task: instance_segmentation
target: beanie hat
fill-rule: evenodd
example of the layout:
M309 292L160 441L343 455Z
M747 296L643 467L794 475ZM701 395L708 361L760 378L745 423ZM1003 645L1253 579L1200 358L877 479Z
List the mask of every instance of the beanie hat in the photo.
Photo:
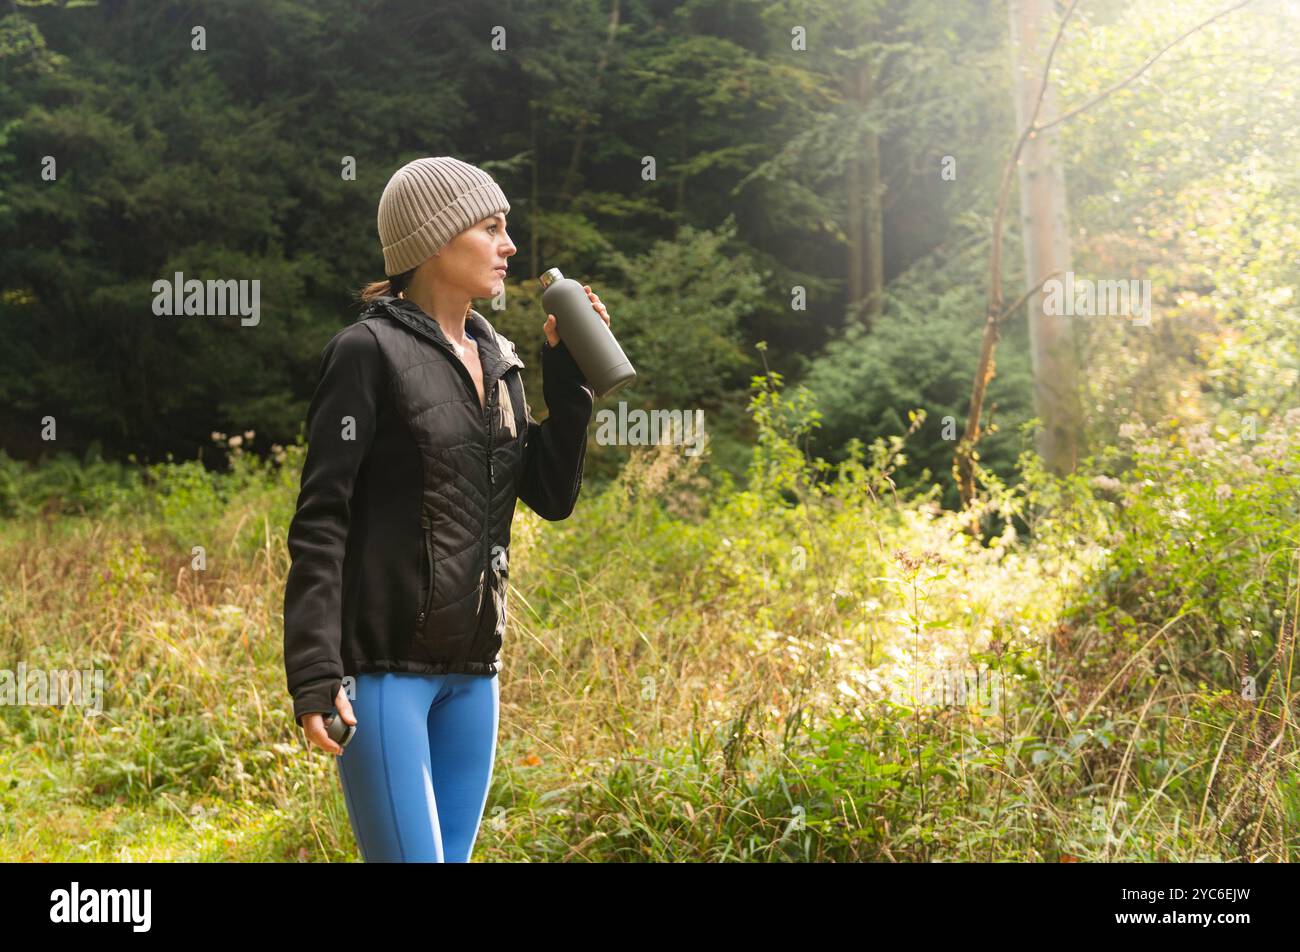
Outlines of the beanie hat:
M500 188L488 173L472 165L448 156L414 159L393 174L382 193L378 210L378 229L384 257L385 275L392 276L408 271L422 263L462 231L499 212L508 214L510 206Z

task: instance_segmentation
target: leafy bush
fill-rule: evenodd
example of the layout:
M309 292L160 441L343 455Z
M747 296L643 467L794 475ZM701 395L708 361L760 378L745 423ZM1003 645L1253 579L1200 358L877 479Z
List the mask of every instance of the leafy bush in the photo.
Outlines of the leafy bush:
M12 458L0 448L0 518L18 518L43 513L50 515L93 515L126 510L142 501L143 480L139 467L133 464L111 462L101 459L99 444L93 444L81 461L66 452L60 452L35 466Z
M1294 578L1300 535L1300 449L1290 436L1300 419L1300 409L1293 409L1251 440L1208 423L1186 424L1172 418L1152 427L1129 423L1120 428L1121 444L1090 464L1089 484L1107 513L1108 533L1098 540L1107 547L1105 563L1071 613L1091 620L1105 639L1131 637L1134 630L1164 628L1171 648L1166 658L1192 679L1203 678L1218 688L1236 689L1242 678L1260 675L1278 646L1290 578Z
M900 462L900 481L912 486L935 482L942 487L944 506L955 509L959 507L959 494L951 473L955 445L962 435L969 406L973 370L978 364L985 307L983 284L977 279L940 284L919 265L888 288L882 315L868 332L855 323L829 345L803 382L815 395L824 421L814 446L834 459L842 457L849 440L857 437L868 444L878 437L903 434L913 422L910 411L924 413L924 424L910 441L908 457ZM983 466L1006 481L1014 478L1020 445L1014 430L1032 414L1026 396L1033 392L1023 314L1007 317L996 355L996 373L986 395L986 424L992 420L979 449Z

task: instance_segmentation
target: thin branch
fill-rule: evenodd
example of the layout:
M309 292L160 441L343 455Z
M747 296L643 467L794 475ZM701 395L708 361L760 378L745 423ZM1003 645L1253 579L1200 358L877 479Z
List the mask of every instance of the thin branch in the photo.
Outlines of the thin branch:
M1062 273L1059 269L1049 274L1038 283L1038 285L1028 290L1013 304L1005 309L997 318L998 322L1004 321L1006 317L1018 311L1026 303L1030 296L1042 289L1043 285L1049 280L1060 275Z

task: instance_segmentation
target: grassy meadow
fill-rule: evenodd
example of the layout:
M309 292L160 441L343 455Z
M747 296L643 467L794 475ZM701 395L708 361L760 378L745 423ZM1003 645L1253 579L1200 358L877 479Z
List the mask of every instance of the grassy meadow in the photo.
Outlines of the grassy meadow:
M857 446L846 464L809 462L798 447L817 419L809 403L771 374L755 378L749 406L758 440L744 480L708 475L705 460L668 445L634 449L616 480L586 488L571 519L548 524L520 504L515 523L510 627L502 654L500 739L493 783L473 861L1291 861L1300 845L1293 669L1300 455L1282 419L1250 447L1203 424L1127 432L1127 477L1090 476L1105 460L1062 480L1043 473L1026 452L1015 487L985 476L977 510L962 516L891 480L906 439ZM358 862L332 756L310 747L293 723L281 659L286 530L295 505L303 446L251 453L254 436L231 445L229 473L207 473L197 462L131 467L64 459L33 469L5 459L0 474L0 667L103 669L102 714L69 706L0 705L0 860Z

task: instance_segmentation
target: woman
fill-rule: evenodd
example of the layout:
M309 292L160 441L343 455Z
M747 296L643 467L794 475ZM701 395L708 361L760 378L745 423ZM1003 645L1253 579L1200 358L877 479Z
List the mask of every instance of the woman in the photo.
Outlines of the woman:
M416 159L393 174L379 202L378 227L388 280L366 285L360 320L336 334L324 349L320 379L308 413L308 447L296 511L287 534L291 561L285 592L285 665L295 716L313 744L335 755L351 821L364 861L468 862L485 806L494 759L499 705L497 657L505 628L510 530L517 497L548 521L570 515L579 493L594 395L547 315L541 357L548 420L539 425L532 417L519 373L525 362L469 303L502 290L508 259L518 251L507 235L505 195L487 173L452 157ZM345 751L326 735L323 716L335 711L357 731ZM587 287L592 303L608 325L606 308ZM343 689L344 677L355 678L353 693Z

